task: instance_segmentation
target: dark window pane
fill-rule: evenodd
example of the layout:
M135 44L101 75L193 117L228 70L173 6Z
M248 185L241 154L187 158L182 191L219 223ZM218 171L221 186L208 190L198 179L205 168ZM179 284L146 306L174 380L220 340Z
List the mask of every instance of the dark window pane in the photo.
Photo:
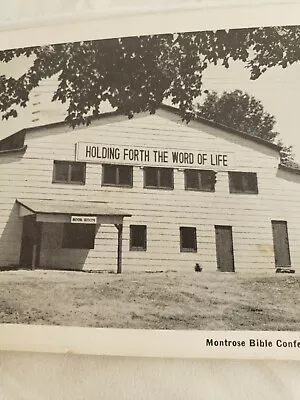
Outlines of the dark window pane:
M200 175L200 179L201 185L200 189L204 190L205 191L214 191L215 189L215 172L213 171L199 171Z
M85 165L82 163L75 163L71 164L71 182L77 182L84 183L85 179Z
M68 182L68 175L69 167L69 163L63 162L55 162L54 169L54 179L55 181L64 182Z
M128 186L132 186L132 167L128 166L120 166L118 167L119 177L119 185Z
M229 172L229 178L230 192L233 193L240 193L257 194L258 192L257 177L256 173L238 172Z
M230 172L230 180L231 188L233 192L242 192L244 191L243 178L243 174L241 173L232 172L231 174Z
M184 252L184 251L191 252L196 252L197 250L196 230L196 228L192 227L181 227L180 230L180 239L181 251Z
M242 174L236 174L235 173L233 183L234 181L234 187L236 191L243 192L244 190L244 179Z
M145 181L144 186L147 187L157 188L168 189L172 189L173 187L173 169L165 168L160 168L148 167L144 169L144 179Z
M54 160L54 165L53 182L68 183L85 183L85 163L70 162Z
M146 250L146 226L144 225L131 225L130 228L130 249L133 250Z
M185 170L185 175L186 189L205 191L214 191L215 189L215 172L210 170Z
M132 186L132 168L131 166L121 165L103 165L103 179L102 183L104 184L118 186Z
M103 184L109 184L116 185L117 183L117 166L109 165L103 165Z
M187 170L185 171L186 187L188 189L195 189L195 190L199 189L199 185L198 172L197 170Z
M154 168L146 168L144 169L145 179L145 186L148 187L158 187L158 169Z
M159 186L163 188L173 188L173 170L171 169L163 168L159 170L160 174L160 182Z
M246 190L250 192L256 193L258 191L257 184L257 177L255 173L249 173L247 174L246 175Z
M91 224L74 224L68 223L64 224L63 235L62 248L78 249L94 249L95 233L95 225Z

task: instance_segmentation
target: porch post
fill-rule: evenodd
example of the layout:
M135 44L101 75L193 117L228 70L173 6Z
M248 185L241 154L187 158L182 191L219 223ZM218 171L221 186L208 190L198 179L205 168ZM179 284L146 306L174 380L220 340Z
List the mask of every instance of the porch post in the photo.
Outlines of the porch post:
M41 251L42 233L42 222L37 222L36 229L36 236L37 234L36 241L36 250L34 264L35 269L40 267L40 257Z
M117 263L117 274L121 274L122 272L122 244L123 228L123 224L115 224L116 227L118 231L118 246Z

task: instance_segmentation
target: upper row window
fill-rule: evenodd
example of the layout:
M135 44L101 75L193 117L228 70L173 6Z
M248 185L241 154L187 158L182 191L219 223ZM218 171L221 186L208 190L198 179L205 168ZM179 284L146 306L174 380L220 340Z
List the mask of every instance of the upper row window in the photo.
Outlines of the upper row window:
M85 184L86 164L81 162L58 161L54 161L53 179L53 183ZM129 187L133 187L133 167L124 165L108 165L103 165L102 181L102 185L112 186ZM188 169L184 171L185 175L185 189L188 190L215 192L216 172L209 170L196 170ZM155 189L174 189L174 174L172 168L144 167L144 187ZM258 194L258 189L257 174L250 172L228 172L229 180L229 189L230 193Z
M133 170L131 166L121 165L103 165L102 182L103 185L119 186L132 187L133 180L132 176L133 174Z
M85 184L85 174L86 164L81 162L56 161L54 161L53 176L53 182L56 183L82 184Z
M209 170L185 170L185 189L188 190L192 190L207 191L211 192L215 191L216 175L215 171Z
M257 175L256 173L248 172L229 172L229 189L230 193L239 193L254 194L258 194L258 188Z
M133 183L133 170L132 166L120 165L113 165L103 164L102 184L105 185L128 187L132 187ZM165 168L146 167L144 170L144 188L173 189L173 169L169 168Z
M173 169L171 168L161 168L151 167L147 167L145 168L144 169L144 187L146 188L169 189L173 189L174 187Z

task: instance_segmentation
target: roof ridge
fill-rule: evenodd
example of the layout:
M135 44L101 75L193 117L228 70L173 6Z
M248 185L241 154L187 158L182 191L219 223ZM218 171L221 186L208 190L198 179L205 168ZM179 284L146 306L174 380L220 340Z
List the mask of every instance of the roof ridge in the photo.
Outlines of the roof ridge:
M268 147L278 151L278 153L281 149L281 146L258 137L238 130L205 118L198 116L192 116L191 121L199 122L204 124L210 126L217 128L240 137L257 143ZM0 140L0 143L7 138L22 132L26 134L35 131L39 129L49 129L62 126L69 126L68 122L65 120L61 121L48 124L35 126L24 128ZM91 121L96 121L98 120L115 116L123 116L119 111L109 111L99 115L91 116ZM174 114L179 115L179 110L175 107L163 103L157 108ZM124 114L124 118L126 117Z

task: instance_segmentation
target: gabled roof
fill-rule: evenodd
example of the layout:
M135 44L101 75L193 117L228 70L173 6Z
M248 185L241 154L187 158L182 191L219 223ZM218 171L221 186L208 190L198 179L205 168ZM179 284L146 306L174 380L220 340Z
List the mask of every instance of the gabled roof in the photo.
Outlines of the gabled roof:
M279 152L282 148L278 145L270 142L257 137L226 126L204 118L200 117L194 117L190 120L212 127L222 130L231 134L237 137L251 141L275 150ZM60 127L69 126L66 121L62 121L58 122L48 124L26 128L25 128L9 136L4 139L0 140L0 155L9 152L9 150L1 151L1 143L11 137L19 134L23 136L29 133L37 131L43 129L50 129ZM111 112L107 112L94 117L91 117L91 121L100 120L107 118L122 115L117 111L113 111ZM161 104L159 109L169 112L179 116L179 110L175 107L164 104ZM14 149L13 151L18 151L18 149Z
M278 145L260 138L243 132L227 126L205 118L197 116L198 117L193 117L192 120L203 124L209 126L219 129L232 134L241 138L248 140L253 141L260 144L279 151L281 150L281 147ZM179 110L174 107L168 105L162 104L160 107L161 109L175 113L175 114L179 115Z

